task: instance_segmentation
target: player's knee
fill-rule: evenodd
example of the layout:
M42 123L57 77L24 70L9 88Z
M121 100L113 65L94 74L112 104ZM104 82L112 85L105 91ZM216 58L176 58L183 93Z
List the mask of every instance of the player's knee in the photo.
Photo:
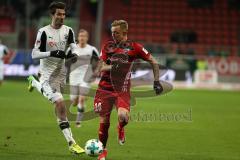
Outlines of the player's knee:
M79 100L80 103L83 104L84 104L85 98L81 96Z
M126 115L120 115L118 118L120 123L121 122L128 123L129 117Z
M59 117L60 115L61 117L66 115L66 110L64 102L60 100L59 100L55 102L55 107Z
M110 115L105 115L107 116L100 116L100 123L110 123Z
M118 116L119 122L123 122L128 123L129 118L129 114L128 111L120 111L119 113L118 111Z

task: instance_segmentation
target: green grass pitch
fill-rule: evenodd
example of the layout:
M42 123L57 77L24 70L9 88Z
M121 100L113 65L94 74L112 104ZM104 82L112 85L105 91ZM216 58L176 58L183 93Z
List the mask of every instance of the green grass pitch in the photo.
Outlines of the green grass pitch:
M132 118L130 123L126 129L127 143L123 146L118 146L117 139L116 126L117 122L116 111L112 113L112 121L109 133L110 133L108 144L108 160L122 160L126 159L133 160L240 160L240 154L240 92L226 91L184 90L175 90L163 96L151 98L137 99L137 105L132 108ZM27 92L27 82L6 81L0 88L0 160L91 160L97 158L92 158L85 155L76 156L69 153L66 142L56 123L56 119L52 105L35 90L32 94ZM72 130L75 138L82 147L88 139L97 138L98 122L98 118L84 122L81 128L76 128L73 122L71 122ZM90 110L92 104L92 98L89 98L87 103Z

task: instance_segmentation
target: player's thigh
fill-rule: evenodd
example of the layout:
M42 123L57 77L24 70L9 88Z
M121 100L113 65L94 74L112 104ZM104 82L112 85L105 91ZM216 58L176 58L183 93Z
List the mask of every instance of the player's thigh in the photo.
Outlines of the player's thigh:
M71 101L78 101L78 100L80 93L80 88L78 84L70 84L70 97Z
M120 111L126 111L130 112L130 93L128 92L119 92L121 93L116 93L116 99L117 97L115 104L117 108L118 112L120 108Z
M98 112L100 116L103 117L110 115L111 112L115 101L115 98L112 93L108 91L98 90L97 89L96 94L94 100L94 110L97 114Z
M88 95L88 94L90 90L90 84L85 82L81 82L80 85L80 94L81 96L85 96Z
M4 78L4 74L3 71L4 73L3 67L4 66L0 65L0 80L1 82Z
M50 101L53 103L57 102L55 101L63 100L63 97L61 92L58 91L60 91L61 83L56 82L54 83L48 82L50 81L45 81L41 83L41 80L40 82L42 86L42 91L43 93L48 99Z

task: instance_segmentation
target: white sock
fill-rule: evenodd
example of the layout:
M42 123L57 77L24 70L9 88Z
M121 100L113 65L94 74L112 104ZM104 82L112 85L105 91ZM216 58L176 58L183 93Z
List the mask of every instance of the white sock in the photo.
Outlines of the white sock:
M64 136L68 143L71 142L75 144L76 143L72 135L71 128L65 128L67 129L63 129L62 131L64 135Z
M41 88L42 90L42 87L40 83L40 82L35 79L32 81L32 86L36 88L40 93L42 93Z
M79 102L77 108L78 112L77 110L77 115L76 122L81 122L83 118L84 108Z
M70 142L75 144L76 143L73 137L70 126L68 121L59 121L58 119L59 125L60 127L66 140L67 140L68 144L70 144Z

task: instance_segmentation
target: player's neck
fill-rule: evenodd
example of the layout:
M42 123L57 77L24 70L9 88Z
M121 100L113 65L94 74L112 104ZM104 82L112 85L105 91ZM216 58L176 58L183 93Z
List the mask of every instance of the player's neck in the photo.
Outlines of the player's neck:
M56 29L60 29L62 25L57 25L53 22L52 21L51 26L52 28Z
M80 48L85 48L87 44L84 44L80 43L78 44Z
M127 37L126 35L125 37L122 37L124 38L120 41L115 43L117 43L118 44L126 42L128 38Z

